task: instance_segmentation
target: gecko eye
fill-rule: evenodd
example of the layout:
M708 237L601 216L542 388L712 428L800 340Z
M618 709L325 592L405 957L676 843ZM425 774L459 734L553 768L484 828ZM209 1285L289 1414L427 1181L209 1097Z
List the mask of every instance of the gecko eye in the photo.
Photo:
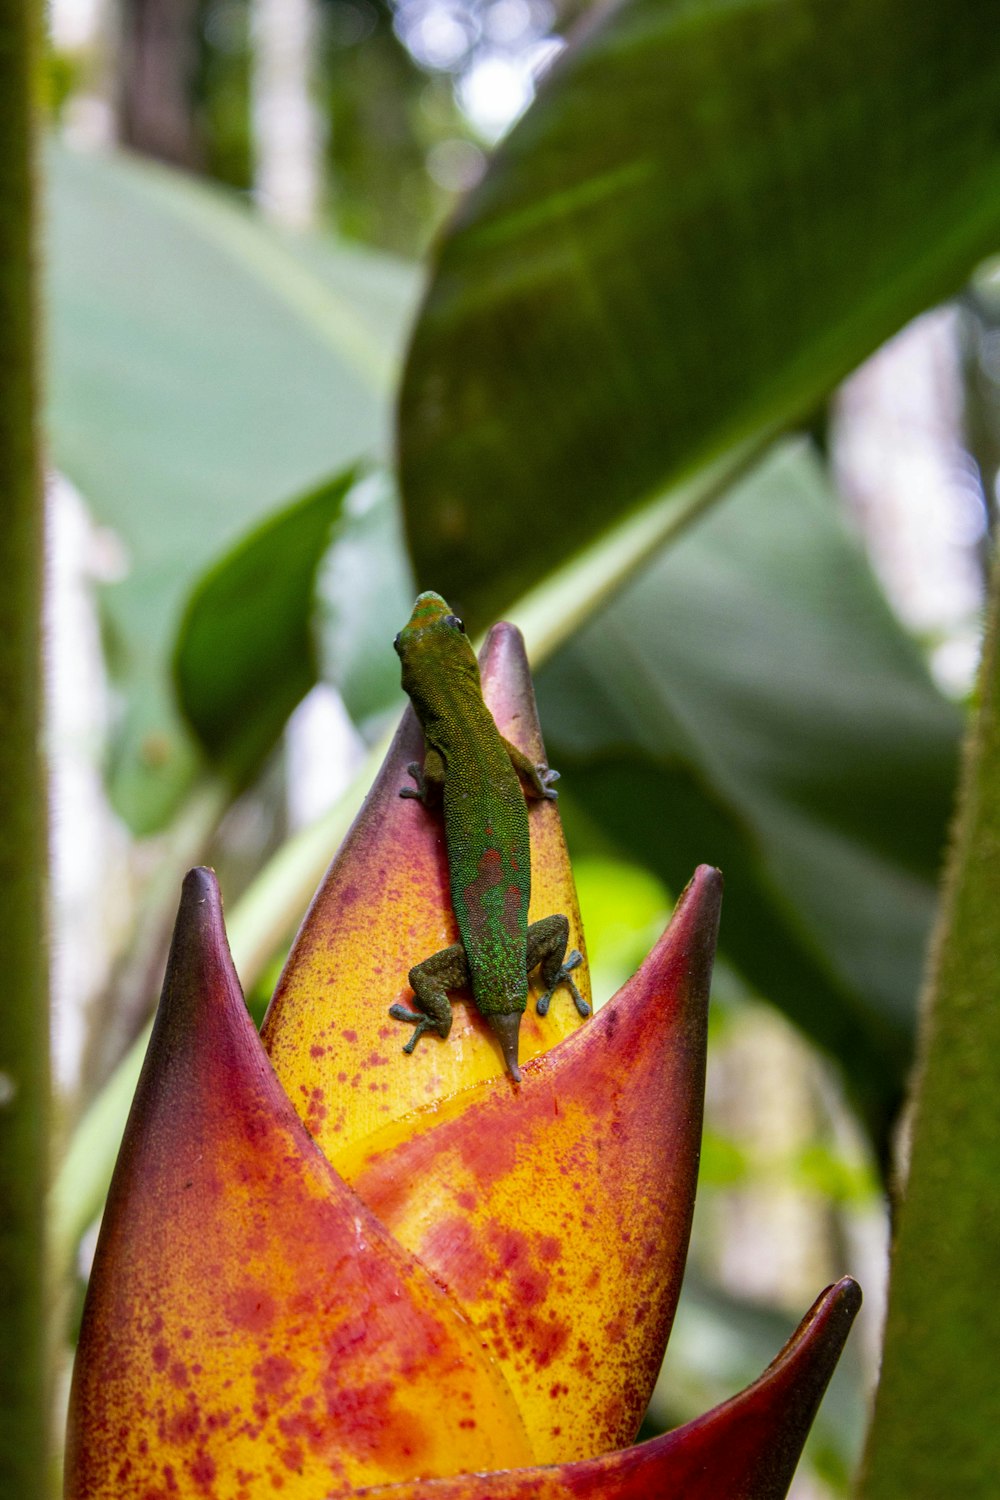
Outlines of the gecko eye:
M464 625L462 620L454 614L450 614L444 617L443 623L453 627L464 633Z

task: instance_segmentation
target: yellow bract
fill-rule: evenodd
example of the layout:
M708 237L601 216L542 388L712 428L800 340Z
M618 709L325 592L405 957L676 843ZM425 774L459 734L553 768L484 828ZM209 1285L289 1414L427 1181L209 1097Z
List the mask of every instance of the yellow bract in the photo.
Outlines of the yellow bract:
M408 970L458 938L448 890L448 876L441 815L398 793L413 783L406 765L423 760L423 737L414 715L409 710L365 805L320 888L293 947L261 1033L279 1079L314 1138L330 1158L389 1121L504 1071L498 1042L469 999L457 998L450 1037L424 1036L411 1056L402 1051L411 1034L410 1026L388 1017L392 1003L412 1004ZM490 635L482 657L483 692L501 731L537 762L545 758L521 636L509 626L496 626ZM529 807L532 866L531 921L560 911L570 919L570 947L584 948L576 897L556 803L532 801ZM536 1016L532 996L521 1027L521 1061L546 1051L582 1024L568 991L557 991L545 1020ZM574 972L585 998L590 994L585 965Z

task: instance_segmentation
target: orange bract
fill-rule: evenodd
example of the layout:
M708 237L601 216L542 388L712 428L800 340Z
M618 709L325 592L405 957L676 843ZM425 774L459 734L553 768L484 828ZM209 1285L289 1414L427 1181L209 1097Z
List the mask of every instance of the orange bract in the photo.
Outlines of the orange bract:
M336 1159L339 1168L384 1224L459 1300L508 1378L539 1458L553 1462L631 1443L652 1392L679 1292L693 1208L701 1121L708 993L722 885L718 872L702 866L683 895L668 930L635 978L585 1027L550 1053L527 1064L519 1089L503 1078L480 1085L388 1128Z
M532 1456L516 1406L462 1314L336 1175L306 1134L267 1063L231 967L214 876L197 870L188 875L157 1024L129 1122L104 1220L79 1347L70 1423L68 1500L157 1500L174 1494L247 1500L278 1490L289 1497L316 1497L377 1481L528 1462Z

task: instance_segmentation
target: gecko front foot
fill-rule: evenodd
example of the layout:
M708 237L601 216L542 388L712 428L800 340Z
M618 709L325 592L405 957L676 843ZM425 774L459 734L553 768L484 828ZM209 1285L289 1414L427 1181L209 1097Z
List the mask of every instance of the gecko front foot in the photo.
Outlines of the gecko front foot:
M412 1036L402 1049L408 1055L412 1054L419 1039L426 1031L434 1031L441 1035L445 1035L438 1022L424 1014L410 1010L401 1004L397 1003L390 1006L388 1013L392 1018L410 1023L414 1026L414 1031Z
M416 787L403 786L398 793L401 798L418 800L426 804L426 786L422 767L417 763L410 763L407 767L408 772L414 779L417 784Z
M549 989L537 1000L536 1012L543 1017L547 1014L555 989L561 984L565 984L570 990L579 1014L585 1018L591 1016L591 1007L583 998L569 973L582 962L582 954L574 948L549 982Z

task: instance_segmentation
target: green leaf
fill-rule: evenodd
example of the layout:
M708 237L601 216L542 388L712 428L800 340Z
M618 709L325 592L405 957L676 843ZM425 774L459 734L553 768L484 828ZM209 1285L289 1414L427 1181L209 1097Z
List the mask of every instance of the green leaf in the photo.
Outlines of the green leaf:
M313 623L316 575L356 473L350 470L271 517L242 540L197 583L184 614L176 645L174 667L179 702L209 759L242 785L273 747L290 713L318 679Z
M1000 37L994 0L751 0L628 0L599 11L548 79L451 225L411 346L399 408L401 469L411 547L420 581L441 591L478 626L619 517L740 442L763 437L811 410L833 384L906 319L959 286L976 260L1000 241Z
M563 774L560 798L571 827L645 864L676 890L699 861L717 863L728 877L721 947L754 987L780 1007L844 1067L882 1157L911 1052L916 996L955 770L959 714L934 691L918 653L889 612L858 546L845 528L818 462L803 445L787 445L658 559L539 673L538 694L551 759Z
M980 679L981 707L972 723L922 1032L923 1049L914 1106L909 1172L898 1214L881 1379L859 1495L865 1500L932 1500L953 1495L969 1500L994 1500L1000 1468L1000 1410L997 1398L997 1351L1000 1346L1000 1307L995 1286L1000 1254L1000 1002L1000 903L996 886L1000 848L1000 553L994 560L989 626Z
M170 697L169 652L185 599L199 574L270 510L385 446L391 376L416 287L413 272L384 258L317 240L292 239L261 224L237 198L163 169L122 157L77 156L55 147L48 154L49 193L47 267L50 314L49 427L53 461L79 486L97 519L119 534L128 571L103 594L114 668L126 702L113 765L113 794L120 809L140 832L162 824L187 785L196 756Z

